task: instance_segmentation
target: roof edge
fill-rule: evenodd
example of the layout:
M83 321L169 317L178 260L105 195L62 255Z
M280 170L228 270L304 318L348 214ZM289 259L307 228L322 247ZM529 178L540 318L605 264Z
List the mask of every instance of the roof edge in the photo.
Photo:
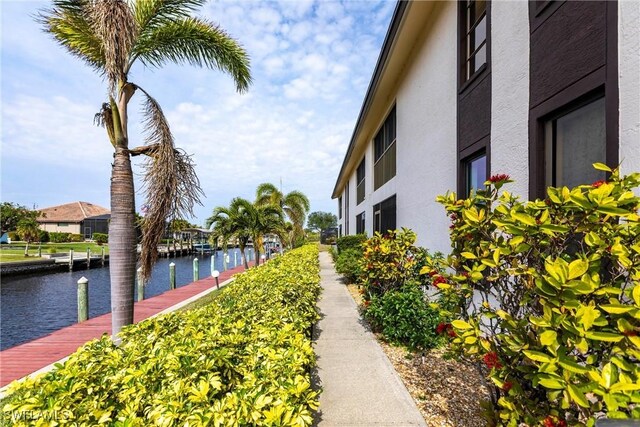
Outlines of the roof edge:
M340 196L339 189L339 185L345 171L346 164L352 153L355 146L356 140L362 124L362 120L370 108L374 93L378 86L384 68L388 61L391 48L396 37L405 12L410 0L398 0L388 29L370 82L359 114L356 123L352 136L333 190L332 200Z

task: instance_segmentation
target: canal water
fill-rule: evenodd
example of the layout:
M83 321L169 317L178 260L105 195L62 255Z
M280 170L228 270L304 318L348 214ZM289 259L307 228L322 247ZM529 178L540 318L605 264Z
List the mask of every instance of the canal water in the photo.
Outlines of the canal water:
M46 335L61 328L77 323L77 281L84 276L89 280L89 318L95 317L110 312L110 282L109 267L69 272L3 277L0 286L0 351ZM169 263L176 263L176 288L193 282L193 260L196 256L199 260L199 279L211 276L211 255L199 254L174 258L160 258L154 267L151 279L145 289L145 299L169 291ZM242 263L239 249L230 249L228 269L234 267L234 251L236 255L237 265ZM223 271L223 254L219 250L214 257L215 270Z

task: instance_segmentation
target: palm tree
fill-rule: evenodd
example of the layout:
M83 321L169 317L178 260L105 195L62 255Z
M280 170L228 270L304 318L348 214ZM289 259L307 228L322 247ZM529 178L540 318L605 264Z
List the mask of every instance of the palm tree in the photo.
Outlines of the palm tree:
M97 123L104 126L114 150L111 180L111 218L109 234L110 250L112 333L117 334L123 326L133 322L133 292L136 270L135 202L131 156L146 155L144 185L149 209L143 224L141 263L143 278L148 279L157 256L157 245L162 236L168 218L192 216L193 203L200 203L201 190L190 157L174 147L174 140L163 112L156 100L137 84L129 81L129 74L135 64L156 69L167 63L188 64L221 70L231 75L239 92L246 91L251 81L247 54L238 43L215 25L205 20L190 16L207 1L204 0L53 0L53 7L40 13L38 18L46 32L50 33L62 47L85 62L106 79L108 98L96 116ZM129 148L128 117L128 104L136 92L143 93L146 137L145 146Z
M225 270L226 268L226 259L228 251L228 245L233 233L234 224L226 214L224 207L218 207L214 209L213 215L206 220L205 226L213 231L210 237L210 241L213 245L212 257L216 253L218 244L220 241L223 252L223 262Z
M270 183L261 183L256 190L256 204L261 205L271 205L281 210L289 219L293 225L294 240L293 238L290 246L293 246L293 242L297 236L301 236L303 232L303 227L306 216L310 208L310 204L308 199L301 191L292 191L286 194L282 193L276 186Z
M34 241L39 240L40 233L40 229L38 224L35 218L26 216L17 222L16 231L23 241L24 240L26 243L24 256L28 257L29 244Z
M250 203L244 199L238 198L234 198L229 207L220 206L215 208L211 217L206 220L206 227L214 226L214 234L219 231L224 230L224 240L225 241L232 237L236 239L241 253L242 262L248 270L248 263L245 255L245 251L250 235L248 228L248 219L247 214L244 208L244 203ZM225 260L226 258L226 244L225 246Z

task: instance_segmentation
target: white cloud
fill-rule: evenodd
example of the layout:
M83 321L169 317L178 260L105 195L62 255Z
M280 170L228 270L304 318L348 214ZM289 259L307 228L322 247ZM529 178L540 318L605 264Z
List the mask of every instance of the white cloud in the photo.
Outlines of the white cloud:
M246 95L236 94L232 79L220 72L172 65L156 70L134 69L131 78L151 93L163 106L178 146L193 154L196 168L206 195L205 206L196 210L197 222L202 222L216 205L226 204L234 196L253 198L256 185L263 182L283 183L284 191L301 190L310 197L313 210L335 210L335 203L330 197L395 2L351 1L344 2L288 0L277 2L220 0L208 3L203 13L241 43L250 55L254 83ZM94 127L91 120L104 97L104 84L86 66L57 47L26 18L7 15L3 9L3 37L2 162L34 160L52 166L41 174L60 175L61 170L72 176L83 170L96 172L87 179L99 180L108 177L111 148L102 129ZM140 142L140 115L132 102L130 124L132 146ZM2 167L3 194L19 194L20 184L4 173L14 169ZM20 59L7 61L5 56L16 53ZM9 11L15 15L24 12L16 6ZM11 25L12 21L24 24L24 29ZM6 37L12 30L22 36Z

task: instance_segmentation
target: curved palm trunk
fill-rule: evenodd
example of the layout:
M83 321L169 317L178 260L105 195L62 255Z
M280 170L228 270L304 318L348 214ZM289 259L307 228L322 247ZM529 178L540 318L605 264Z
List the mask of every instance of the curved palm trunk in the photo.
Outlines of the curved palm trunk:
M112 323L112 334L117 334L124 326L133 323L133 308L136 267L136 244L135 223L135 197L132 168L129 153L125 148L117 148L114 157L111 181L111 218L109 228L110 269Z
M245 268L246 269L248 269L248 262L245 253L246 248L246 244L241 238L239 241L239 246L241 253L241 261Z

